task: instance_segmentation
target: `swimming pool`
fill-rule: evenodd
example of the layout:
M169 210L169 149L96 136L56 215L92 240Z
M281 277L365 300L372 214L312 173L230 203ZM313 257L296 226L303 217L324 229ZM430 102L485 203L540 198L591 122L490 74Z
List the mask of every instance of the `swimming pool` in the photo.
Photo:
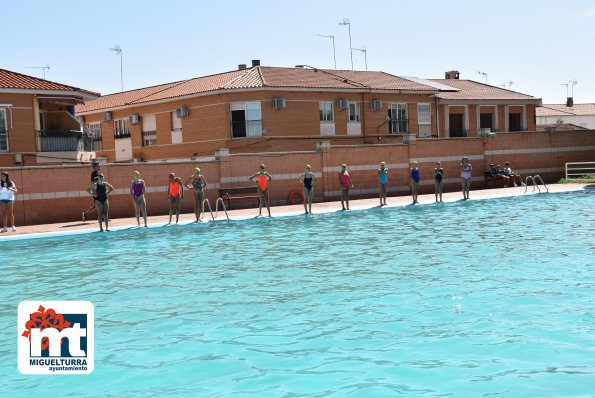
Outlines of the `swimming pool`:
M2 242L0 335L0 397L34 397L43 395L101 397L273 397L352 396L356 397L409 396L478 396L490 394L519 397L548 396L591 396L595 382L595 233L594 191L576 192L303 216L226 222ZM95 306L95 370L90 376L25 376L18 373L16 361L16 309L20 300L91 300Z

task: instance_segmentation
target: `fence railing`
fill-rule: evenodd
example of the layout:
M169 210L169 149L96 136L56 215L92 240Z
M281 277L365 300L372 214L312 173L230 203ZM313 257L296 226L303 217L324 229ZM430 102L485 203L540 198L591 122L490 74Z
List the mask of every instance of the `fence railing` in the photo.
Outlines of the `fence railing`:
M565 165L565 179L578 179L585 178L590 175L595 177L595 162L566 162Z
M41 131L39 133L40 145L39 152L58 152L81 151L98 151L103 149L103 144L100 137L91 137L76 131L70 132L53 132Z
M232 137L239 137L262 136L262 120L248 120L246 121L232 121Z

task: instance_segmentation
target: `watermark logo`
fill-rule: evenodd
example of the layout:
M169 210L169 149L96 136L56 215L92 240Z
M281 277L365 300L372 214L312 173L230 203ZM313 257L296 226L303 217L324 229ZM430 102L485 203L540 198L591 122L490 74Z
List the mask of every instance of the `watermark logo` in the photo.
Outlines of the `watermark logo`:
M94 363L94 308L92 303L88 301L22 301L18 307L18 367L20 372L24 374L89 374L93 371Z

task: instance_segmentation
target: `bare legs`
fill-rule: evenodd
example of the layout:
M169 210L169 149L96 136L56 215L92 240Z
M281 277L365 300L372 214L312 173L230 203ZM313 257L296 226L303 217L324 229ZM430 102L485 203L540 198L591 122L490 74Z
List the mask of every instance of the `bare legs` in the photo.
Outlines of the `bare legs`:
M135 214L138 226L140 227L140 214L142 213L144 221L144 226L147 227L146 202L143 194L142 196L133 198L133 202L135 207Z
M259 192L259 216L261 216L262 211L263 203L266 203L266 205L268 212L268 216L271 217L270 209L269 196L268 189L264 191L262 191L259 186L258 190Z
M380 184L380 198L379 196L380 202L380 206L387 205L386 200L387 193L387 189L386 184Z
M347 188L343 187L341 193L341 200L342 210L349 210L349 188Z
M436 181L435 184L435 201L438 202L442 202L442 193L443 183L441 180L440 182Z
M464 197L465 200L469 199L469 195L471 180L471 178L466 178L468 179L463 178L462 181L462 189Z
M109 219L109 204L107 200L105 203L99 202L101 201L96 200L95 203L95 207L97 210L99 226L100 226L100 232L104 232L103 226L103 222L105 222L105 231L109 231L108 225Z
M175 210L176 218L176 223L177 225L179 220L180 206L180 195L177 195L179 196L169 198L170 203L169 214L169 224L171 224L172 220L173 213Z
M312 212L313 190L313 189L307 190L309 189L304 188L303 191L304 199L304 203L305 213L307 214Z

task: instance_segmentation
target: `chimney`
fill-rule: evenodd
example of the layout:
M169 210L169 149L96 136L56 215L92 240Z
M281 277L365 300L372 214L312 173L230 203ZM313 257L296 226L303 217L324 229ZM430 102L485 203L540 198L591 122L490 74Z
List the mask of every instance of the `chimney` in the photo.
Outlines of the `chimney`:
M568 97L566 103L566 107L573 107L573 97Z
M256 59L252 60L252 67L260 66L260 60Z
M245 70L247 67L247 65L245 64L239 64L238 66L238 70Z
M445 72L445 79L459 79L459 71L453 70L454 71L449 71Z

